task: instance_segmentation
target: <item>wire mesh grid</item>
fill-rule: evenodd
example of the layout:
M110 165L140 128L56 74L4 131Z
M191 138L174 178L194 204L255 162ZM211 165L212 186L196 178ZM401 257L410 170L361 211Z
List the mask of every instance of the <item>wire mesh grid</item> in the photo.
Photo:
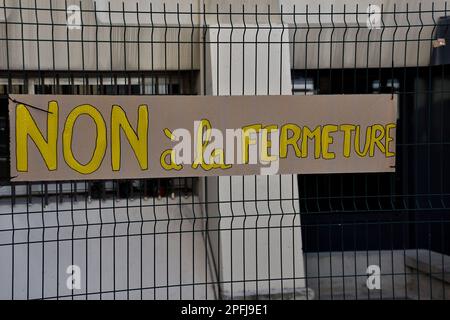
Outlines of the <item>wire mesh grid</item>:
M64 1L2 0L0 11L0 93L56 94L145 95L161 94L216 95L353 94L393 93L399 96L396 173L265 176L50 182L20 184L10 182L7 99L3 99L0 110L0 160L2 183L0 190L0 297L6 299L447 299L449 282L449 163L445 160L449 154L449 56L445 41L449 41L447 2L382 5L372 13L365 4L331 5L229 5L206 2L202 5L147 2L94 1L76 2ZM380 20L369 20L378 13Z

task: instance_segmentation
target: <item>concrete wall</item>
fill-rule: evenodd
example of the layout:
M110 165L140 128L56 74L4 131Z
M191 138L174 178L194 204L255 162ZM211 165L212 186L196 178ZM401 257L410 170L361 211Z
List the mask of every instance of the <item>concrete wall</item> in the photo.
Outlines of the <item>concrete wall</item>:
M305 254L305 266L307 278L308 278L306 286L314 291L314 299L323 300L328 300L332 299L336 300L375 299L405 299L407 296L407 276L405 273L405 251L401 250L396 250L388 251L384 250L382 251L333 252L309 253ZM380 266L381 286L380 290L374 289L369 289L366 284L368 278L367 269L370 265Z
M297 181L296 175L218 177L206 179L206 187L207 212L211 237L217 273L222 284L220 290L223 298L237 298L245 296L287 294L304 287L304 278ZM256 30L248 31L227 29L225 25L221 25L224 29L219 32L217 28L211 28L208 37L212 44L208 47L207 64L207 93L214 95L244 95L291 94L290 68L287 35L279 29L269 33L267 29L258 32L258 42L270 38L275 44L255 44ZM230 40L245 42L238 45L228 44Z
M78 202L73 202L67 196L60 202L51 196L49 206L43 206L40 200L30 205L21 200L12 208L9 199L0 200L0 299L11 299L14 290L14 299L32 299L64 296L69 299L72 292L65 286L69 276L66 272L68 265L78 265L81 270L81 289L73 291L76 299L205 299L215 299L217 291L214 275L209 267L207 258L210 254L203 238L205 228L197 198L158 199L113 200L85 202L81 197ZM104 292L100 297L99 291Z
M402 66L428 65L435 22L443 14L445 0L435 1L433 9L430 2L425 2L420 6L424 13L418 14L419 0L409 1L410 14L399 13L394 15L394 3L396 12L406 11L406 4L391 0L364 1L346 0L345 15L343 2L332 6L330 1L314 1L310 0L294 1L287 0L247 1L184 1L177 7L175 2L167 2L164 10L164 1L152 1L152 8L148 1L128 1L112 0L110 6L106 0L86 0L82 2L81 11L83 29L67 30L65 4L61 1L38 1L37 10L33 0L6 0L7 9L1 8L0 21L7 21L8 25L0 24L0 35L2 39L0 49L0 69L83 70L167 70L200 69L204 30L201 26L209 26L213 28L232 23L239 34L247 24L247 35L251 36L252 25L259 24L262 31L266 32L270 24L277 24L279 29L289 34L291 65L297 69L357 68ZM366 10L369 4L383 4L382 24L387 28L370 30L366 26L367 15ZM283 13L291 13L295 10L298 15L279 15L282 6ZM69 0L68 5L79 5L79 1ZM256 9L259 14L270 11L272 15L255 15ZM50 8L50 2L54 11L42 10ZM230 2L232 12L245 14L230 14ZM124 15L123 10L130 12Z
M441 300L450 298L450 279L449 275L450 257L442 254L424 249L410 249L408 250L386 250L376 251L334 252L308 253L304 256L307 280L306 284L309 289L313 291L313 299L327 300L384 299L400 299L425 300L434 299ZM369 266L379 266L380 275L380 288L368 288L367 283L369 275L367 270Z

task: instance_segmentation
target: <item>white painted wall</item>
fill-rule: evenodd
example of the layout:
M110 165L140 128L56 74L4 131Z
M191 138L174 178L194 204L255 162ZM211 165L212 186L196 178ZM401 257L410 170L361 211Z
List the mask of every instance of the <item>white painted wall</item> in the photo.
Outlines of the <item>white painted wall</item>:
M31 206L21 200L12 208L8 199L0 201L0 299L12 299L12 286L14 286L14 299L41 298L44 286L44 297L70 296L71 292L66 285L67 277L66 270L69 265L75 264L81 268L81 290L74 290L75 299L86 299L86 293L105 292L101 297L97 294L88 294L87 299L127 299L127 288L130 288L129 299L215 299L214 279L207 264L207 248L203 239L204 222L198 203L198 198L164 199L160 200L154 199L128 201L127 211L127 200L114 201L110 200L86 202L82 199L77 202L71 202L68 196L61 203L52 197L48 206L44 206L35 200ZM43 246L42 239L47 241ZM15 232L12 231L13 222Z
M296 175L276 175L274 176L243 176L206 178L207 202L211 203L207 208L210 232L218 276L221 282L220 290L223 298L249 297L257 294L261 296L292 292L304 288L304 273L297 184ZM207 71L208 94L217 95L269 95L292 94L291 88L288 34L280 29L273 30L269 33L268 25L262 25L256 38L256 29L248 29L244 34L242 29L230 31L229 25L221 25L220 31L217 25L211 25L208 36L209 46L207 60L209 67ZM245 44L228 44L234 42L244 42Z
M51 0L54 11L52 16L49 10L35 10L34 0L21 0L22 14L18 8L18 0L6 0L7 9L0 8L0 21L8 21L8 42L0 40L0 68L7 68L6 57L9 52L9 67L14 69L101 70L188 70L201 68L202 30L199 26L220 24L225 25L232 21L234 25L253 24L269 24L268 15L255 16L256 4L258 13L271 12L270 22L278 25L288 33L291 41L291 64L296 69L310 69L384 67L403 66L429 65L434 22L444 15L445 0L434 1L434 9L431 1L422 1L421 8L425 13L418 14L420 0L408 1L410 14L399 13L394 16L394 4L396 12L406 11L406 1L382 0L349 0L336 3L328 0L275 0L257 1L253 0L211 1L181 1L178 8L175 1L152 1L152 14L150 14L150 2L142 0L131 1L111 0L109 6L106 0L82 0L82 21L85 26L82 30L67 30L65 6L63 1ZM383 5L382 23L387 29L369 30L366 26L368 4ZM49 9L49 1L38 1L37 9ZM6 25L0 25L0 35L2 39L6 37ZM295 4L296 15L279 16L282 5L284 13L293 13ZM247 12L246 16L239 14L229 15L230 5L233 13ZM68 0L68 5L81 3L76 0ZM129 13L122 14L122 2ZM22 38L21 21L29 24L24 26ZM166 3L166 15L162 3ZM98 10L97 14L93 14L94 7ZM57 40L53 47L51 39ZM358 5L359 15L355 14ZM38 46L36 38L41 40ZM344 20L344 3L346 14ZM168 28L164 27L166 21Z

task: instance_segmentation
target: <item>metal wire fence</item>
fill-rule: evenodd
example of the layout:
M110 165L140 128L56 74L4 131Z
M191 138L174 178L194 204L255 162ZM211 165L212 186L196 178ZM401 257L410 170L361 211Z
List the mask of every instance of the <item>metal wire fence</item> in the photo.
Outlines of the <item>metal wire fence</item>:
M364 4L283 6L194 4L132 3L97 1L76 2L17 0L3 0L0 9L0 179L0 298L7 299L445 299L449 297L450 165L449 88L450 36L446 2L402 4L377 7L372 13ZM393 93L399 96L396 173L225 177L20 183L10 182L7 95L11 93L50 94L145 95L200 95L363 94Z

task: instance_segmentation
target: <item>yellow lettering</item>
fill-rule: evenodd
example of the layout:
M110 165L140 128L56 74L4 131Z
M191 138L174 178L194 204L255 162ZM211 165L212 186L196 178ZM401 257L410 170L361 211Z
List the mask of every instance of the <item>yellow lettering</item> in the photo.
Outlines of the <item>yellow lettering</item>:
M161 154L160 161L161 166L166 170L173 170L171 169L177 170L177 171L182 169L183 166L178 164L176 164L175 159L174 151L171 149L167 149ZM169 157L170 155L170 160L168 163L166 159L168 155Z
M361 126L359 125L356 126L355 139L355 151L359 157L364 157L366 156L369 149L370 143L371 131L372 129L369 125L366 130L366 134L365 143L363 151L361 151L360 144L360 134Z
M325 125L322 130L322 155L323 159L327 159L327 160L336 158L335 157L335 153L331 152L328 151L329 145L333 143L333 138L334 137L330 136L330 133L336 132L338 128L338 126L334 125Z
M320 158L321 149L321 145L320 136L321 138L320 126L317 126L312 132L307 126L303 127L302 148L301 146L302 153L302 157L304 158L308 157L308 139L314 139L314 155L316 159Z
M249 146L251 145L255 145L257 141L258 140L251 138L252 133L253 135L257 134L262 127L262 125L260 124L255 124L253 125L246 126L242 128L242 150L243 164L248 164L249 160Z
M196 133L196 148L195 152L196 154L195 159L192 165L192 168L196 169L198 166L204 164L204 151L211 136L211 129L212 127L210 122L206 119L202 119ZM206 133L205 143L203 139L204 137L204 129L206 129L205 133Z
M23 104L19 104L16 109L16 163L17 171L22 172L28 172L28 137L34 142L46 165L49 171L53 171L57 169L57 145L58 123L58 105L56 101L50 101L48 106L47 125L47 138L44 138L35 121L27 108Z
M298 145L298 143L301 137L301 129L298 125L292 124L286 124L281 127L280 140L280 158L286 158L288 153L288 146L290 145L292 146L297 157L301 157L301 151ZM289 138L289 132L292 132L292 136Z
M64 158L68 166L74 170L82 174L89 174L96 171L100 166L106 151L107 138L106 131L106 124L99 111L95 109L92 105L85 104L75 107L70 113L67 118L63 132L63 152ZM97 132L95 148L92 156L88 163L83 165L76 160L72 151L72 143L73 129L76 121L80 115L88 115L95 123Z
M371 142L370 147L369 156L373 158L375 150L375 145L377 145L379 149L382 153L385 153L385 148L382 142L381 141L384 137L385 135L384 126L383 126L379 124L376 124L372 126L371 138ZM377 133L378 132L381 134L377 135Z
M176 159L175 152L173 149L167 149L161 154L160 159L160 163L162 167L166 170L180 170L184 167L181 165L176 163ZM168 137L171 141L175 141L175 137L171 131L169 129L165 128L163 131L167 138ZM167 156L170 156L170 161L167 161Z
M277 132L278 126L276 125L268 125L270 126L266 126L262 129L261 154L261 160L269 162L277 160L277 156L275 155L269 155L269 150L272 146L272 143L270 139L269 141L269 133L272 134L272 132Z
M120 106L116 105L112 106L111 119L111 144L112 166L113 171L120 171L121 153L121 148L120 129L121 127L139 163L141 170L148 170L148 110L147 105L140 105L138 109L138 115L137 132L133 129L129 122L125 112Z
M344 132L343 147L343 153L344 157L348 158L350 157L351 143L351 137L352 131L356 130L355 129L355 125L343 124L344 125L340 125L339 129Z
M396 124L392 123L386 125L386 133L385 148L386 154L385 152L386 157L390 157L395 156L395 152L391 152L390 149L390 142L394 141L393 140L393 137L391 137L390 132L390 130L396 128Z

